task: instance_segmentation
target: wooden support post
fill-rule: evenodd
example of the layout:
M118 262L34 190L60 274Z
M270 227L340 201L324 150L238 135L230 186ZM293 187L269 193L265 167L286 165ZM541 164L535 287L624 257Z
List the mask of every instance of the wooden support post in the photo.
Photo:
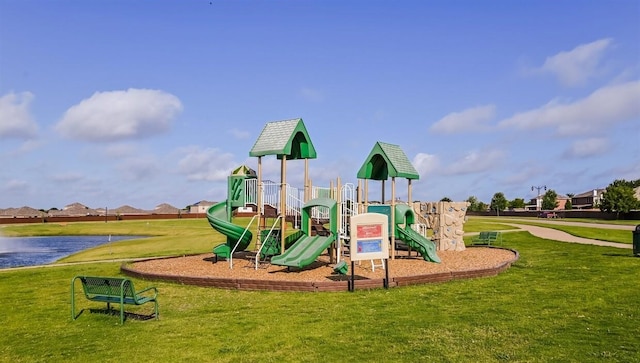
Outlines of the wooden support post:
M396 251L395 246L395 206L396 202L395 191L395 177L392 177L392 184L391 189L392 197L391 195L392 200L391 205L391 218L390 225L391 223L391 228L390 239L391 237L392 260L395 260Z
M336 222L338 226L338 236L335 236L335 241L332 245L335 252L331 254L330 263L334 264L338 259L338 255L341 251L340 250L340 242L339 229L342 224L342 215L343 211L342 206L341 180L338 176L336 183L336 190L337 196L336 194L337 210L337 220Z
M304 158L304 164L305 162L304 168L304 193L303 202L305 203L310 200L310 196L309 175L309 159Z
M287 191L286 184L286 155L282 155L281 164L281 177L280 200L280 230L281 254L285 252L285 244L286 222L286 195Z
M369 196L368 187L368 179L365 179L364 184L365 182L365 186L364 205L365 211L364 209L365 214L368 210L368 194Z
M357 195L356 200L357 204L357 208L358 214L363 213L365 212L362 207L363 207L362 190L362 180L358 178Z
M262 157L258 155L257 191L256 189L257 197L256 201L257 205L257 210L258 220L256 238L256 250L260 248L262 243L261 238L261 231L266 223L263 218L264 211L263 210L263 193L262 170Z

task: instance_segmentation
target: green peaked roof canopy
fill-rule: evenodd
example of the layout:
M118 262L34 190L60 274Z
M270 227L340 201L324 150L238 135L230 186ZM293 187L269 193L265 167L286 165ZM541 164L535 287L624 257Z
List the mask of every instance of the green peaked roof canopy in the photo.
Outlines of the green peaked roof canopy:
M314 159L317 157L315 149L312 143L302 119L298 118L289 120L271 122L267 123L261 133L250 152L249 155L255 157L270 155L276 155L280 160L284 154L288 160L301 159Z
M256 172L252 169L246 165L242 165L232 171L231 175L234 176L241 176L256 177Z
M382 180L386 180L390 177L400 177L408 179L419 179L418 173L400 147L396 145L380 142L376 142L367 159L358 172L357 178L361 179Z

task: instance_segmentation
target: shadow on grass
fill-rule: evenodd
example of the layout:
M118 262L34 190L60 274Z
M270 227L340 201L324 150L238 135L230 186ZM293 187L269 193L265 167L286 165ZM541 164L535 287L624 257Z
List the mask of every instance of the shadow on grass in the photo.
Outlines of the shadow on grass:
M640 260L640 256L636 256L632 254L626 253L606 253L601 255L611 257L624 257L639 258Z
M89 308L87 309L83 309L75 316L75 320L86 311L92 314L98 314L114 316L120 316L120 311L112 308L110 309L104 308L100 309L94 308ZM148 315L129 312L124 312L125 321L129 319L144 321L147 320L151 320L155 318L154 312Z

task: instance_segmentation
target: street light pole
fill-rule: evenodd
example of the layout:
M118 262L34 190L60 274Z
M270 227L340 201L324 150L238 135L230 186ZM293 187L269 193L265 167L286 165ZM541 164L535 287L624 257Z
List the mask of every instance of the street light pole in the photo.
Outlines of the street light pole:
M541 186L532 186L531 188L532 192L534 189L537 189L536 209L536 210L540 210L541 208L541 201L539 206L539 203L538 205L540 198L540 193L541 189L547 190L547 186L545 185Z

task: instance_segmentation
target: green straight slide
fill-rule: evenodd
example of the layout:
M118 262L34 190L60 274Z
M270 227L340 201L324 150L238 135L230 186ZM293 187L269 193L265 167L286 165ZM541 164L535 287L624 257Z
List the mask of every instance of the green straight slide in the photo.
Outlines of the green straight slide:
M396 224L396 234L399 239L403 241L409 246L420 253L426 261L438 263L442 262L438 256L437 256L435 243L433 241L429 240L412 229L407 225L404 229Z
M245 228L232 223L228 221L227 210L226 205L227 201L223 201L212 206L207 210L207 218L209 223L214 229L227 237L227 242L214 247L213 252L217 257L229 258L234 247L242 235L242 239L237 246L236 251L241 251L246 249L249 245L252 239L252 233L248 229L245 233Z
M305 235L283 254L271 258L271 264L294 267L303 267L308 265L315 261L318 256L332 244L336 237L332 234L329 236L309 236Z

